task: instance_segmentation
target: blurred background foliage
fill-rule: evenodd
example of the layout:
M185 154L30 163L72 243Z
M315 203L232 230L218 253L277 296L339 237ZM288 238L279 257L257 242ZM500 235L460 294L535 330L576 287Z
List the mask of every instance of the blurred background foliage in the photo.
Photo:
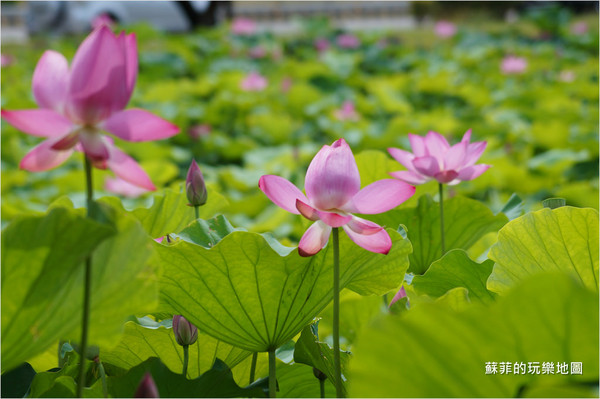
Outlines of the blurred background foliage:
M344 136L356 155L365 186L371 179L387 177L387 172L404 169L387 155L387 147L409 148L407 133L424 134L434 129L455 142L470 128L475 140L487 140L488 146L480 161L494 166L478 179L450 188L449 197L459 193L484 202L497 213L514 192L525 200L525 210L539 209L541 200L554 196L565 197L569 205L598 208L598 14L576 15L557 4L527 11L503 20L493 18L494 7L481 7L490 14L462 5L426 2L413 4L413 13L426 21L409 30L345 32L322 17L299 21L303 29L283 35L261 30L247 35L234 34L229 23L181 34L159 32L146 23L125 27L138 36L140 72L130 107L143 107L176 123L182 132L168 141L129 144L116 138L117 144L140 161L158 187L179 189L192 158L196 159L212 189L224 195L230 203L224 214L237 226L297 241L305 228L301 220L273 205L259 190L256 183L262 174L278 174L302 187L305 170L318 148ZM59 169L33 174L18 169L19 160L39 141L2 122L1 153L2 225L23 213L43 212L54 199L67 194L77 204L83 204L84 184L81 159L75 156ZM37 61L45 49L57 50L70 59L84 35L56 36L52 34L32 36L26 45L2 44L2 55L11 61L2 66L2 109L35 108L30 81ZM431 19L453 18L457 31L445 38L435 33ZM251 71L260 74L267 82L265 89L244 91L241 84ZM525 70L513 73L502 72L502 61L509 55L526 59ZM103 187L110 172L94 170L96 196L113 195ZM150 193L137 198L123 199L128 208L152 203ZM415 207L418 195L437 192L434 183L417 188L417 195L407 203ZM343 35L356 38L354 45L343 44ZM352 111L344 114L344 105Z

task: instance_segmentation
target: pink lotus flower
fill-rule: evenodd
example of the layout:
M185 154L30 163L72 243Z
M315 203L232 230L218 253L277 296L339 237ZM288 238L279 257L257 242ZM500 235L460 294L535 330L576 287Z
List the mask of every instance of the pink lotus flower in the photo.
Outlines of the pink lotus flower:
M4 54L0 54L0 63L1 67L6 67L12 65L14 62L14 57L10 55Z
M320 54L330 48L330 44L327 38L319 38L314 41L315 50L316 49Z
M182 346L190 345L194 344L197 340L198 335L198 331L197 327L190 322L184 317L180 315L175 315L173 318L173 331L175 335L177 343Z
M267 54L266 49L262 46L260 44L249 49L248 54L251 58L257 59L264 58Z
M168 138L178 133L179 127L143 109L124 109L131 97L138 71L136 38L134 34L116 36L108 27L102 26L87 37L78 48L70 67L65 57L59 53L51 50L45 52L37 64L32 80L33 94L40 109L8 111L3 109L0 114L7 122L23 132L46 139L27 154L20 163L20 168L34 172L47 170L57 167L68 159L74 150L83 151L94 167L101 169L110 168L118 177L135 185L150 190L155 189L149 177L134 160L115 146L111 138L100 133L105 130L124 140L135 142Z
M355 36L351 34L340 34L336 39L336 41L339 47L343 48L352 49L358 48L360 45L360 40Z
M305 179L306 195L290 182L282 177L271 175L262 176L259 181L259 187L271 201L283 209L295 214L300 214L314 222L300 240L298 251L301 256L310 256L319 252L326 244L333 227L341 227L356 244L372 252L387 254L391 247L391 240L384 228L370 221L352 215L352 213L373 214L389 211L415 194L415 187L400 181L391 179L378 180L360 190L360 178L357 166L350 148L344 139L339 139L330 146L326 145L316 154L308 168Z
M289 77L285 77L281 82L281 90L283 93L287 93L290 89L293 83L292 79Z
M441 38L449 38L455 35L457 30L455 25L452 23L448 21L438 21L435 25L434 30L436 35Z
M395 148L388 148L389 154L409 170L405 171L391 172L390 175L411 184L422 184L432 179L451 185L457 184L461 181L474 179L487 170L491 165L481 164L475 165L487 145L486 141L470 143L471 130L467 130L460 143L451 146L443 136L435 132L430 132L424 137L412 134L408 134L413 153Z
M526 70L527 66L527 61L525 58L517 57L510 55L505 57L502 61L501 65L501 69L502 73L507 74L521 74Z
M336 110L334 114L336 118L341 121L355 121L359 119L359 116L355 109L354 103L351 101L345 101L340 109Z
M146 372L143 377L138 386L134 395L134 398L160 398L159 393L156 385L150 373Z
M104 186L105 190L115 194L121 195L128 198L136 198L144 194L150 190L142 188L132 184L122 179L118 178L106 178Z
M240 84L241 89L245 91L262 91L267 87L268 83L266 78L256 72L250 72L246 77Z
M210 135L212 129L210 125L206 124L199 124L193 126L189 128L188 133L190 137L194 140L198 140L199 138L204 137Z
M585 35L588 31L588 26L586 22L584 21L578 21L573 24L570 29L571 33L575 35Z
M404 284L395 295L388 305L388 308L390 308L394 303L407 296L404 286Z
M237 18L233 20L231 27L233 33L237 35L247 36L252 35L256 33L257 27L255 21L247 18Z
M564 70L562 71L561 71L559 76L559 80L563 82L570 83L574 81L576 76L575 77L575 73L571 70Z
M109 28L112 29L114 28L116 24L112 17L108 14L104 13L104 14L99 15L93 19L91 25L93 30L105 25Z

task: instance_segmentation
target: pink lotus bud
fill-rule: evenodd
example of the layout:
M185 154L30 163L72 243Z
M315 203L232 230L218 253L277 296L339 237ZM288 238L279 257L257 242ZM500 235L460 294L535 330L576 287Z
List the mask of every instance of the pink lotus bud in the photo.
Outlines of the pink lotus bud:
M158 398L160 397L155 383L150 373L148 371L142 379L134 395L134 398Z
M195 343L197 339L198 333L197 327L195 326L182 316L180 315L175 315L173 318L173 329L177 343L183 346L190 345Z
M401 299L407 296L406 292L403 285L398 292L395 295L391 301L388 307L390 307L396 302Z
M108 14L104 13L94 18L91 23L92 29L96 29L104 25L111 29L112 29L116 26L115 22L112 17Z
M13 64L14 62L14 57L10 55L4 54L0 54L0 63L1 67L5 67Z
M207 192L205 184L203 174L194 159L192 162L188 171L186 181L186 193L190 206L201 206L205 204L207 200Z
M359 116L355 109L354 103L351 101L345 101L340 109L337 109L334 114L337 120L343 121L355 121L359 119Z

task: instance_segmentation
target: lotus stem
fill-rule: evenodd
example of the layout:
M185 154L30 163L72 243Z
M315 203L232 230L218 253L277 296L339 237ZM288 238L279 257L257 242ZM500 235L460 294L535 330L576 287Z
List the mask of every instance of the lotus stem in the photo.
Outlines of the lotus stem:
M186 378L187 378L187 374L189 359L189 345L183 345L183 351L184 355L183 362L183 366L182 375Z
M446 252L445 249L445 233L444 224L443 203L443 184L439 182L439 189L440 215L441 237L441 242L442 256L444 256Z
M108 398L108 392L106 375L105 370L101 361L99 361L98 364L100 376L101 377L103 396L104 398Z
M83 391L86 383L85 378L85 362L88 343L88 332L90 308L91 286L91 277L92 259L91 254L85 258L84 279L84 288L83 309L80 348L79 383L77 387L77 397L83 398ZM92 211L93 193L92 166L88 158L84 155L84 164L86 183L86 193L87 217L90 218Z
M336 396L339 398L343 397L342 381L341 374L340 348L339 341L339 306L340 308L339 299L339 228L332 228L333 254L333 274L333 324L334 366L335 376Z
M199 219L199 206L194 206L195 218L196 220Z
M251 367L250 371L249 384L251 384L254 382L255 378L255 374L257 362L257 358L258 354L257 352L254 352L252 358Z
M275 348L269 349L268 353L269 363L269 398L276 398L276 361Z
M319 379L320 387L320 398L325 398L325 380L323 379Z

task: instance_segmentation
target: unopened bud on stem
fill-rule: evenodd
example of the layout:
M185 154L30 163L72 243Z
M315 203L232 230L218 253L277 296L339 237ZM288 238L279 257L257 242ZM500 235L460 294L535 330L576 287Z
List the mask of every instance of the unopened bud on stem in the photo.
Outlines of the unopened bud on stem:
M191 345L195 343L197 339L198 333L197 327L195 326L182 316L180 315L175 315L173 318L173 329L177 343L182 346Z
M205 184L203 174L194 159L192 162L188 171L186 181L186 192L189 203L188 205L197 207L205 204L207 200L207 192Z

